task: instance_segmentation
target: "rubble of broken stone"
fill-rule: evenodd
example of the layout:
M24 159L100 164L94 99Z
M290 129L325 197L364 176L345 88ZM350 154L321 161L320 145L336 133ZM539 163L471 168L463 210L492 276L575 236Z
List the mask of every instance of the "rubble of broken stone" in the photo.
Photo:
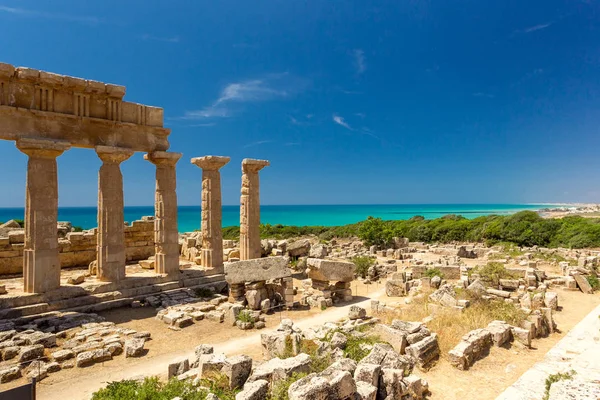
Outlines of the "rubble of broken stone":
M211 346L205 345L198 346L192 359L176 359L168 367L168 378L191 379L196 386L208 389L206 382L218 376L225 379L229 388L241 390L235 399L256 400L265 400L272 386L283 380L299 378L288 387L288 398L293 400L328 399L334 400L343 399L423 399L428 392L428 383L414 372L415 367L426 370L440 354L436 335L428 331L424 324L416 322L394 321L391 326L381 324L379 320L367 317L365 309L352 305L347 319L337 323L327 323L321 326L302 330L289 319L284 319L275 331L260 335L265 361L257 361L245 355L228 357L223 354L216 354ZM385 328L388 343L362 344L368 354L358 362L344 356L344 349L350 336L367 336L364 327L368 327L378 334ZM330 357L331 364L321 371L313 372L312 366L316 358ZM302 352L306 341L312 342L317 354L310 355Z
M118 327L112 322L108 322L96 314L69 312L62 313L56 312L46 316L31 318L22 318L17 320L4 322L0 326L0 383L6 383L22 377L29 379L34 378L39 381L45 378L51 373L55 373L63 369L88 367L96 363L109 361L122 354L126 357L139 357L146 354L144 347L145 342L150 339L150 333Z

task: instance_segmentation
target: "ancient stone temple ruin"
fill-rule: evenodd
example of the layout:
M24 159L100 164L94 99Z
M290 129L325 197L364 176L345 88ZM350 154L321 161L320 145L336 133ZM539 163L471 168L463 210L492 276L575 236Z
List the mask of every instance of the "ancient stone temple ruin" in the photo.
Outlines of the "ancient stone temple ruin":
M0 139L14 141L18 149L28 156L24 231L15 220L0 229L0 276L23 273L23 286L11 279L8 294L5 285L0 285L0 318L11 318L64 309L88 312L130 304L152 293L217 284L213 289L225 286L220 169L230 162L230 157L214 156L195 157L190 161L202 169L202 230L193 238L187 237L180 243L177 220L176 166L183 154L168 151L170 130L163 127L163 109L124 101L125 87L0 63ZM98 228L74 233L70 223L58 223L58 157L73 147L92 149L102 162L98 175ZM229 261L261 258L259 181L258 172L270 163L265 160L243 159L242 164L242 180L240 214L240 255L227 254ZM155 165L156 173L155 214L128 225L124 220L123 177L120 166L137 152L144 152L144 159ZM285 260L268 260L278 265L268 277L260 278L258 272L267 273L259 260L257 264L239 265L244 271L231 281L233 297L250 297L253 308L267 299L293 305L293 291L291 276ZM83 274L61 281L61 267L88 267L90 276ZM199 256L185 257L191 241ZM129 270L126 264L138 261L139 265ZM242 277L252 284L247 288L241 281ZM272 292L274 279L279 295Z
M23 261L24 291L28 293L44 293L60 287L60 265L57 231L58 189L57 175L58 171L57 158L72 147L91 148L103 162L99 174L97 252L97 272L99 281L119 282L124 279L126 258L124 234L122 177L119 165L136 152L147 152L147 158L157 166L156 214L155 233L157 272L168 273L177 269L178 247L176 217L177 213L174 167L180 155L167 152L169 145L167 138L171 130L163 128L163 109L124 101L125 87L116 85L55 74L28 68L16 68L8 64L0 64L0 116L3 122L0 127L0 139L15 141L18 149L28 156L26 187L25 226Z

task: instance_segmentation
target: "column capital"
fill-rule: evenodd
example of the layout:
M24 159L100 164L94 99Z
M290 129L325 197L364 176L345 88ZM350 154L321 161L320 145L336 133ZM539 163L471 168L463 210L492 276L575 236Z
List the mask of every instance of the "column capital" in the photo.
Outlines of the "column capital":
M264 160L252 159L247 158L242 160L242 172L245 173L257 173L262 169L265 167L270 165L270 162L268 160Z
M175 166L182 156L182 153L169 152L163 151L156 151L144 154L144 160L150 161L152 163L158 166L158 165Z
M125 148L108 146L96 146L95 149L98 156L104 163L114 163L119 164L129 158L134 154L133 150Z
M207 155L207 156L192 158L191 163L205 170L218 170L228 163L230 162L230 157L223 156L219 156Z
M30 138L24 138L16 140L16 145L18 149L30 157L45 158L56 158L71 147L70 143L65 141Z

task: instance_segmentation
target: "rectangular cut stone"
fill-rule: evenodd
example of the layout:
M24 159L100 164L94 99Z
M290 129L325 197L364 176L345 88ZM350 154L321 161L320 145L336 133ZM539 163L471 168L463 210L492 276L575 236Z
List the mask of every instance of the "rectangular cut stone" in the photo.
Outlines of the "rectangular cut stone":
M225 263L225 279L230 284L238 284L246 282L263 281L287 277L291 276L291 272L287 265L287 260L283 257L269 257Z
M593 294L593 289L587 280L586 277L578 273L576 273L572 275L576 282L579 287L583 293L592 294Z
M349 282L353 280L356 267L352 262L324 260L325 259L308 258L307 261L307 265L309 269L309 278L322 281L334 281Z

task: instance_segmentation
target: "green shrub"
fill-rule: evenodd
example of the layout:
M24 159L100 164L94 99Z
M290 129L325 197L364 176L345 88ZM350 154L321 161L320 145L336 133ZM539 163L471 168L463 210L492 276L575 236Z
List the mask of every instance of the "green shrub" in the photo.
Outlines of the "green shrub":
M356 256L352 258L352 262L355 264L356 268L356 272L360 277L364 278L367 276L368 270L374 263L374 261L371 257L365 256Z
M279 380L273 383L270 394L269 400L288 400L288 390L291 385L295 382L308 375L305 373L294 373L286 379Z
M429 268L428 270L427 268L424 274L427 277L432 278L436 276L440 277L442 280L444 277L444 275L439 268Z
M366 220L362 222L358 230L358 237L368 246L374 245L379 246L385 246L392 241L393 233L386 223L383 222L381 218L376 218L369 216Z
M236 320L241 322L244 323L254 323L255 321L254 317L252 312L248 310L243 310L238 313Z
M593 290L600 290L600 281L597 276L590 275L586 277L586 278Z
M564 380L569 380L573 378L573 376L577 373L573 370L563 373L561 373L553 374L548 377L545 382L545 393L543 399L544 400L548 400L550 393L550 389L552 385L553 384L559 381Z
M483 280L497 286L500 279L511 279L519 277L514 273L506 269L504 265L500 263L496 262L489 262L484 266L478 266L470 271L470 273L478 273L482 280Z
M183 400L205 400L207 393L205 390L198 389L193 386L191 382L181 381L177 379L171 379L166 384L154 377L152 378L146 378L142 381L126 380L114 382L110 382L106 387L92 394L92 400L170 400L175 397L179 397Z
M347 358L353 359L354 361L359 362L370 353L366 345L372 345L382 342L378 336L370 335L363 336L359 337L360 336L347 335L347 342L346 347L344 350L344 356Z

